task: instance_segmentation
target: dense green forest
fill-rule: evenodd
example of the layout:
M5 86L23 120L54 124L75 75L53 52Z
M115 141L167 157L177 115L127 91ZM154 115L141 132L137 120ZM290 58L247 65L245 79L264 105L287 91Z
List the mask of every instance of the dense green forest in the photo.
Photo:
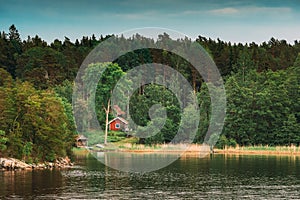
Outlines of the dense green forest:
M90 51L110 36L96 38L95 35L71 42L69 38L65 37L64 41L56 40L49 44L38 36L26 38L23 42L16 28L13 24L7 33L3 31L0 36L0 154L12 156L30 161L39 160L53 160L57 157L69 154L77 132L85 131L80 123L75 124L72 109L72 93L74 82L77 72L83 61ZM215 62L225 82L227 98L227 105L225 125L218 143L219 147L226 145L300 145L300 40L290 44L286 41L272 38L267 42L260 44L253 43L247 44L235 44L200 36L194 42L186 38L180 40L181 48L188 48L195 42L201 44ZM207 131L211 109L207 86L201 77L191 65L181 58L162 50L150 49L136 51L126 54L113 62L105 77L98 82L106 87L97 87L96 105L108 104L109 92L113 87L118 78L134 67L146 63L160 63L168 65L181 73L190 83L197 96L200 109L200 123L194 142L201 143ZM168 117L164 126L156 135L146 139L140 139L139 142L148 144L170 142L176 133L179 124L181 111L177 100L170 91L158 85L148 84L136 91L130 100L129 112L136 123L143 126L151 122L148 113L150 106L161 102L166 108ZM106 113L111 120L115 115L112 108L108 114L102 106L96 106L97 117L101 126L105 129ZM145 42L172 44L171 38L165 33L158 36L158 40L147 39L137 35L133 36L131 40L145 40ZM168 73L161 78L168 79ZM101 67L101 63L93 66ZM127 39L120 37L121 41Z

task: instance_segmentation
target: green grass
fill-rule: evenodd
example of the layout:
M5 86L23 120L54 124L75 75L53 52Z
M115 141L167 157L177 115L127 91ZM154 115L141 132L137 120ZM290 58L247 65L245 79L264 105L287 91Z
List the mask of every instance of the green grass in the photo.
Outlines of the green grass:
M243 150L248 150L263 151L276 151L276 147L268 146L250 146L246 147L242 147Z
M88 153L88 151L84 148L80 148L74 147L73 146L72 151L75 155L84 155Z
M88 139L88 144L89 146L93 146L97 144L103 144L104 142L104 132L94 131L90 130L92 131L85 132L84 134ZM122 132L113 131L109 131L108 134L107 141L108 143L112 143L119 142L126 139L126 133Z

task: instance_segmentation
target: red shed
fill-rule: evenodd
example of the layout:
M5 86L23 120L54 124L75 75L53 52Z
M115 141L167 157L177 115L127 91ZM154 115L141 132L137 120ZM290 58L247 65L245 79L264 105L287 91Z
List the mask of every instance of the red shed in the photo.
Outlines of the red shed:
M117 117L108 122L109 126L109 130L116 131L128 131L128 122L124 119L120 117Z

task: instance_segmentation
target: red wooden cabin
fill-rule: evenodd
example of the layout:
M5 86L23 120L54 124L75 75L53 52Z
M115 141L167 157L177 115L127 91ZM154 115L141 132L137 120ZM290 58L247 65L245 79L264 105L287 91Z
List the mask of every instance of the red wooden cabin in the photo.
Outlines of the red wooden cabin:
M124 119L120 117L117 117L108 122L109 126L109 130L116 131L128 131L128 122Z

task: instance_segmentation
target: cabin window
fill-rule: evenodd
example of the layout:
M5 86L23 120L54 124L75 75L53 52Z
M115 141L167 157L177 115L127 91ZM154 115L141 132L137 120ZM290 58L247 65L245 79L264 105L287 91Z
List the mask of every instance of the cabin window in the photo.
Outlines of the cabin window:
M120 128L120 124L118 123L117 123L114 125L116 126L114 127L119 129Z

